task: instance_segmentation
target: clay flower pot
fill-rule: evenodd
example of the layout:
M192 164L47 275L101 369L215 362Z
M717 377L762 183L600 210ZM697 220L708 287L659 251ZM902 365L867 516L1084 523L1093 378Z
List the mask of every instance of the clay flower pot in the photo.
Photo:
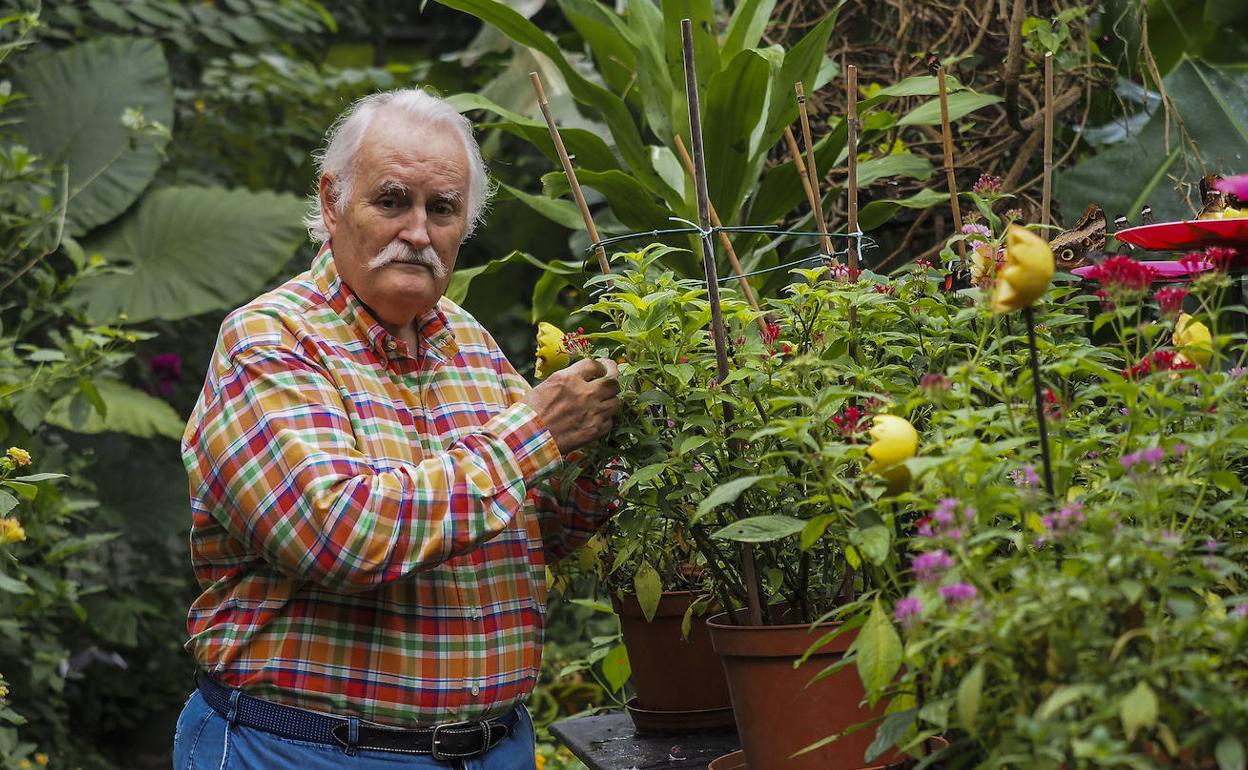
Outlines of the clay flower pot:
M612 603L619 618L637 695L628 705L628 711L640 732L683 732L731 728L734 722L728 688L720 658L715 654L703 617L694 616L688 640L682 638L681 627L685 612L698 595L689 591L663 592L654 619L647 623L636 596L629 594L622 600L612 595Z
M744 767L753 770L861 770L865 752L874 739L875 730L865 728L811 752L790 758L794 753L826 737L883 713L883 703L873 710L861 705L866 697L856 669L849 666L812 684L810 680L826 667L841 660L856 636L856 631L846 632L828 644L795 670L794 664L817 639L840 624L836 623L819 624L812 632L808 624L753 626L728 624L727 612L708 618L707 625L716 652L721 656L728 680L736 722L744 753ZM876 760L880 768L904 760L905 756L892 751Z

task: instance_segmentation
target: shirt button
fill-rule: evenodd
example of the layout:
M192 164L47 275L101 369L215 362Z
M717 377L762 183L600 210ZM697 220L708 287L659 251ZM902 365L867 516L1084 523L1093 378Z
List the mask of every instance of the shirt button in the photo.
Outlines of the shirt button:
M476 696L480 693L480 688L478 684L474 683L470 689L472 695Z
M474 619L482 619L483 613L480 608L475 608L472 615Z
M384 344L385 349L390 352L394 352L397 348L397 341L391 338L386 340Z

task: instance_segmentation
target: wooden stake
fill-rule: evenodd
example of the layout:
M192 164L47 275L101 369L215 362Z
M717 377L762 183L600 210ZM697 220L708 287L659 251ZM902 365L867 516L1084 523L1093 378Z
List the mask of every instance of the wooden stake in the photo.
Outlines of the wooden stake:
M859 229L858 214L857 167L858 133L857 93L857 74L856 65L847 65L847 100L848 108L847 141L848 155L847 160L848 228L849 234L857 233ZM859 239L851 235L848 247L849 280L856 280L859 273ZM851 323L857 319L851 317Z
M805 163L799 146L790 127L786 126L784 130L785 139L790 153L792 157L809 206L813 212L818 207L817 200L811 187Z
M597 244L600 239L570 159L549 108L539 75L535 71L530 73L530 79L537 95L538 104L547 124L553 143L558 154L575 200L580 210L592 243ZM605 249L599 245L596 250L601 271L604 275L611 272Z
M803 84L799 81L794 84L799 108L799 115L806 149L807 161L806 168L809 179L810 194L813 200L812 208L819 232L828 233L822 207L822 200L820 190L819 176L816 163ZM823 249L830 259L835 259L830 237L825 235L822 239Z
M1053 132L1054 118L1052 52L1046 52L1044 59L1044 130L1042 204L1041 214L1042 238L1049 239L1048 227L1051 215L1051 193L1053 162Z
M728 376L727 342L719 294L717 272L713 243L710 233L710 203L707 185L694 52L691 20L686 18L681 21L686 86L690 124L694 178L698 203L699 225L704 234L701 238L704 270L711 313L712 331L717 357L717 378L720 383ZM762 625L762 607L752 544L742 543L742 575L746 584L748 611L752 625ZM731 424L735 415L731 404L725 401L722 406L726 425Z
M744 276L744 271L733 246L727 234L720 230L717 234L738 279L739 284L748 302L755 311L759 311L760 307L756 297L748 281ZM695 167L679 133L674 137L677 151L685 168L691 179L695 179ZM723 225L713 204L708 202L710 218L714 227L719 228ZM766 333L766 324L761 315L757 320L761 332Z
M948 109L948 102L945 71L944 66L937 64L935 68L938 85L946 179L950 197L955 234L961 234L963 224L961 215L953 163L952 133ZM968 262L966 251L965 240L957 240L957 246L959 257L964 267Z

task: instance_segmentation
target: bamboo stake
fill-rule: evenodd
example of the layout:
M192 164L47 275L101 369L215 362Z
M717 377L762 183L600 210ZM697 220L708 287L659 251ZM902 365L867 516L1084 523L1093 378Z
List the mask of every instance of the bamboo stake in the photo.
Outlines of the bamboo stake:
M822 207L819 179L809 122L808 112L803 84L799 80L795 86L801 124L807 157L806 169L809 179L810 194L813 199L812 207L818 229L822 233L828 233ZM829 236L825 235L821 237L825 253L831 259L835 259L832 244Z
M963 224L961 215L953 163L952 134L948 108L948 102L945 69L943 65L937 64L935 67L939 93L939 98L942 126L942 134L946 177L953 217L953 222L956 234L961 234ZM965 241L960 239L956 243L960 259L963 266L968 264Z
M799 146L790 127L786 126L784 130L785 139L790 153L792 157L809 206L813 212L818 207L814 192L811 187L805 163Z
M1047 423L1042 382L1035 329L1035 320L1033 307L1029 305L1024 308L1024 318L1028 333L1029 361L1032 372L1038 425L1041 448L1045 487L1051 499L1054 495L1054 488L1051 459L1047 431Z
M601 241L593 221L570 159L549 108L539 74L535 71L530 73L530 79L537 95L538 104L547 124L553 142L574 197L585 223L591 242L597 244ZM610 268L605 249L600 244L596 249L597 256L602 274L610 273Z
M848 155L847 159L848 227L849 234L857 233L859 229L858 215L857 160L858 137L857 88L857 74L856 65L847 65L847 100L848 108L847 141ZM851 236L848 248L849 280L856 280L859 272L859 238ZM857 319L851 316L851 323Z
M1046 52L1044 59L1044 131L1042 205L1041 213L1042 237L1049 239L1048 229L1051 213L1051 193L1053 162L1053 130L1054 118L1053 85L1052 52Z
M751 307L756 311L760 311L760 307L752 288L744 275L744 271L730 239L724 231L717 231L720 242L728 257L743 293ZM675 135L675 145L682 162L691 179L696 179L694 163L688 152L680 135ZM713 204L708 202L710 218L714 227L719 228L723 225ZM756 319L761 332L766 333L766 322L761 316Z
M728 376L727 341L720 302L717 273L713 242L710 233L710 204L707 186L694 53L691 20L686 18L681 21L686 86L690 124L694 180L697 191L699 226L703 233L701 238L704 269L712 318L712 331L717 357L717 378L720 383ZM754 560L753 545L744 542L741 549L742 559L742 575L746 584L748 611L752 625L762 625L762 606ZM725 423L730 425L735 415L731 403L723 402ZM726 608L732 618L731 608Z

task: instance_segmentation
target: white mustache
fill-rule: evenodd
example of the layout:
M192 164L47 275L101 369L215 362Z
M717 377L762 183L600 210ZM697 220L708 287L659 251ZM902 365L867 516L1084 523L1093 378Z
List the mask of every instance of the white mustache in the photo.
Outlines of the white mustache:
M365 266L370 270L376 270L393 263L405 263L423 265L430 269L436 278L441 279L446 277L447 270L445 265L430 245L419 249L414 249L399 240L395 240L382 249Z

